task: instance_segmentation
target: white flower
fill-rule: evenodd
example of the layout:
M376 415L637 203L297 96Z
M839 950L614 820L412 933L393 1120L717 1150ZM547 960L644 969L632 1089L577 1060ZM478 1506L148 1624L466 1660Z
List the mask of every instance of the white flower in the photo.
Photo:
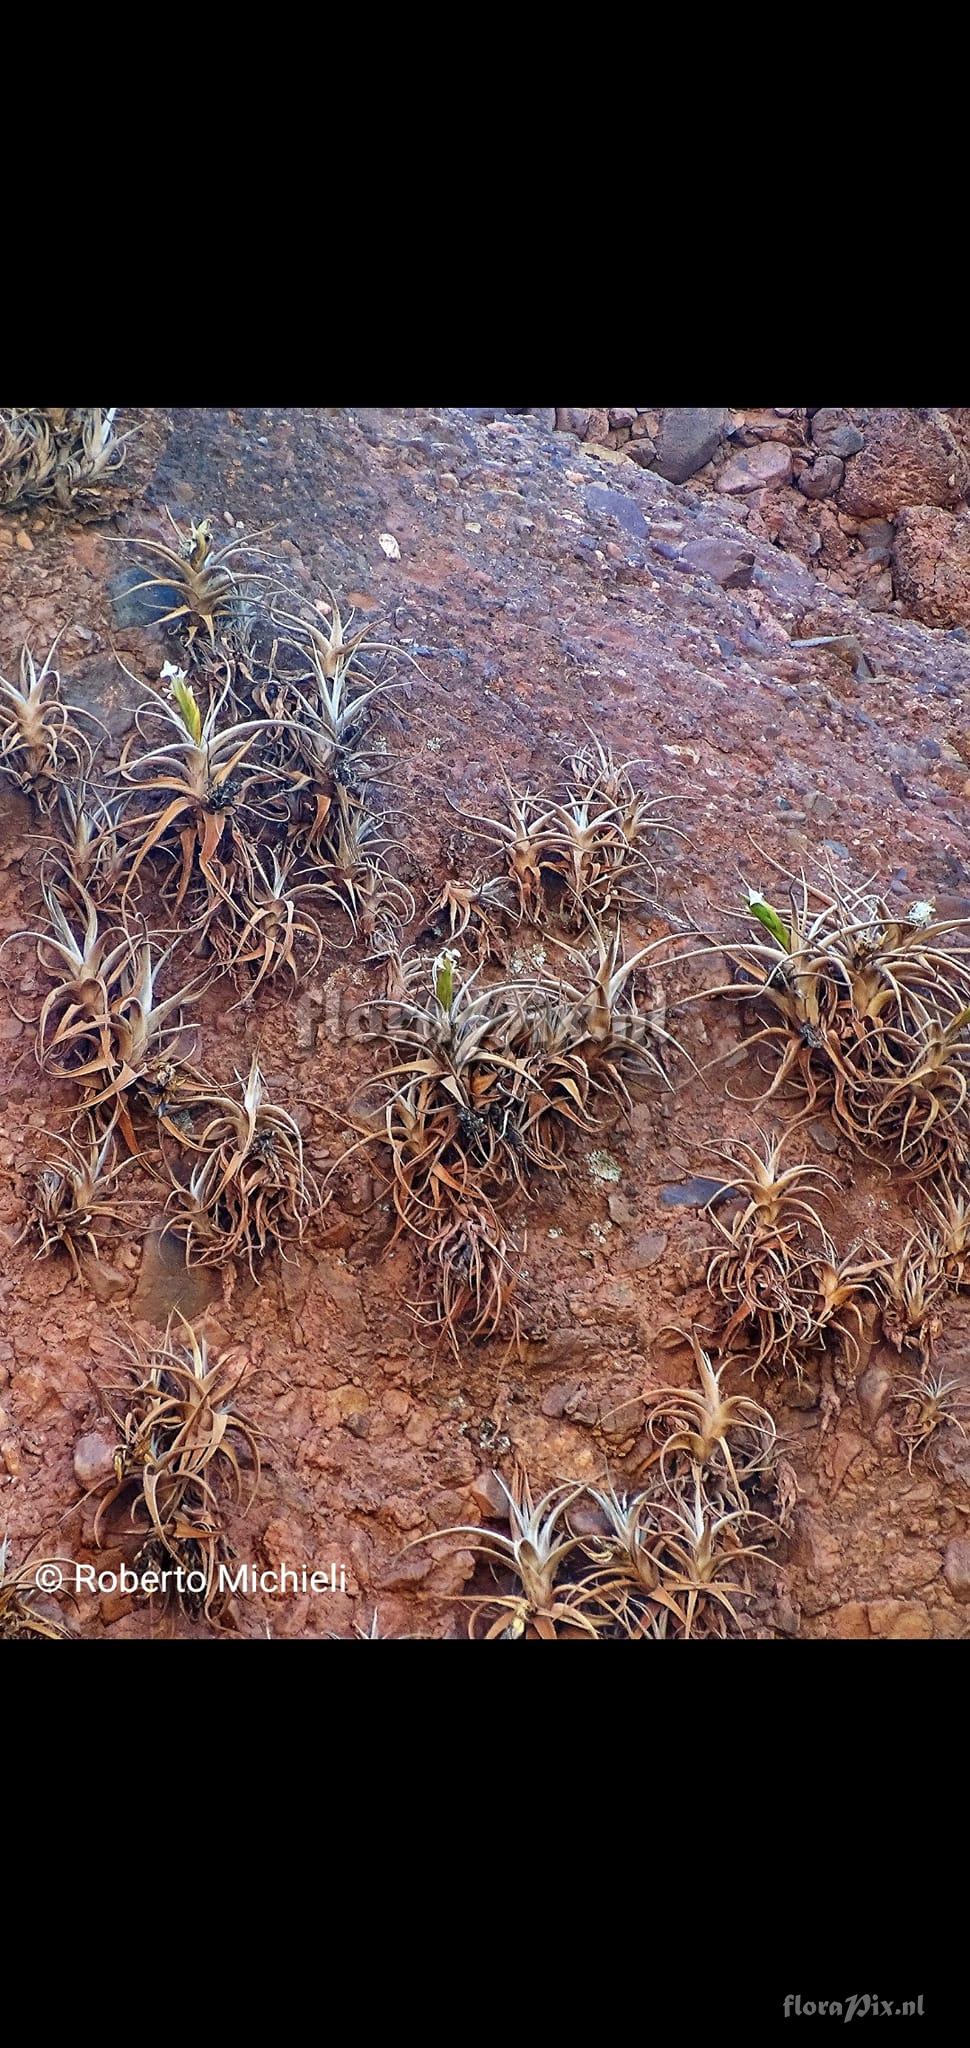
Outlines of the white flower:
M925 926L931 923L933 919L935 907L930 901L920 900L913 904L908 913L907 921L912 925Z

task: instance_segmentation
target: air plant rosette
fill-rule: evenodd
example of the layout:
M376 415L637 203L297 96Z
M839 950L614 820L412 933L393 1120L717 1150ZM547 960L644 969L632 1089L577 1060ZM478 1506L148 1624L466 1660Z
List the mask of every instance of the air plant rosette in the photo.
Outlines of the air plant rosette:
M684 1474L676 1478L654 1469L647 1485L632 1492L561 1481L536 1501L526 1472L517 1466L510 1487L497 1472L494 1476L505 1498L508 1532L472 1524L433 1531L412 1540L404 1550L451 1537L492 1572L493 1588L460 1597L470 1611L466 1631L472 1639L698 1639L744 1633L739 1604L749 1597L748 1559L771 1564L763 1545L741 1540L757 1524L772 1532L778 1525L752 1507L743 1493L737 1507L707 1491L704 1467L691 1458ZM734 1416L720 1428L719 1442L738 1421Z
M899 916L866 889L848 889L829 874L825 886L792 881L784 915L757 889L749 889L744 917L756 927L757 936L738 945L722 942L717 946L732 970L732 980L704 993L738 1001L756 1015L756 1030L745 1040L749 1049L762 1048L774 1055L775 1071L759 1102L770 1100L790 1081L806 1096L807 1114L824 1107L857 1150L879 1157L891 1152L914 1181L952 1172L968 1154L967 1082L970 1069L970 952L954 941L970 921L936 919L933 904L920 900Z
M494 820L464 809L458 814L483 830L471 833L501 853L516 896L519 919L535 924L558 922L566 931L584 931L629 909L642 909L646 899L637 885L645 876L656 877L645 845L660 830L676 831L659 811L672 798L650 798L636 788L629 774L632 762L619 765L597 739L593 738L571 759L571 773L562 799L517 789L505 779L507 820Z
M42 1583L38 1584L39 1575L45 1571L68 1572L72 1561L64 1559L25 1557L17 1567L10 1563L10 1540L6 1536L0 1543L0 1640L72 1640L74 1633L53 1610L53 1603L37 1604L43 1598Z
M61 634L57 634L40 669L28 644L22 645L19 684L0 672L0 771L18 790L32 798L41 812L49 812L67 775L83 779L91 768L92 747L78 720L99 724L93 714L60 698L60 674L52 663Z
M841 1366L850 1374L858 1364L867 1303L874 1300L884 1255L857 1256L860 1246L840 1255L818 1213L817 1201L839 1185L834 1175L804 1161L785 1166L783 1156L793 1130L777 1140L762 1132L763 1155L746 1142L719 1156L730 1162L732 1188L742 1204L729 1224L710 1212L722 1244L711 1252L705 1281L713 1300L731 1311L717 1338L719 1349L744 1351L749 1374L793 1375L800 1384L807 1364L825 1360L831 1340L838 1340Z
M112 1122L103 1135L90 1129L87 1147L70 1138L53 1133L51 1143L61 1149L50 1153L38 1166L31 1195L28 1215L20 1236L38 1235L40 1242L36 1258L45 1258L60 1248L67 1253L77 1280L82 1278L82 1257L85 1253L96 1263L100 1261L99 1235L106 1226L120 1228L124 1223L124 1211L115 1198L119 1175L134 1161L130 1158L117 1164L114 1160L115 1134Z
M125 579L125 605L139 597L154 627L170 632L192 661L206 650L223 650L227 635L243 621L266 575L247 566L241 573L239 564L262 557L261 535L245 542L237 538L215 548L211 521L204 517L183 528L166 512L175 544L140 536L125 536L120 545L149 558L141 567L140 580Z
M946 1379L942 1372L933 1370L927 1357L918 1375L910 1375L897 1382L893 1391L893 1404L901 1411L895 1429L899 1450L906 1453L907 1469L912 1474L914 1456L928 1452L931 1461L935 1459L941 1433L950 1428L966 1439L967 1431L962 1418L970 1408L970 1401L959 1378Z
M418 1312L454 1337L460 1324L477 1336L494 1335L513 1292L518 1253L499 1217L513 1194L528 1194L536 1173L565 1171L565 1136L570 1129L595 1133L604 1097L622 1111L630 1101L627 1078L665 1076L665 1048L675 1043L653 1013L639 1010L633 992L633 976L653 947L624 960L618 931L612 945L600 940L597 962L575 953L587 979L568 984L551 976L486 984L479 969L467 975L454 948L445 949L432 963L430 992L422 998L417 983L426 970L421 959L391 959L389 992L376 1035L393 1056L371 1085L381 1099L338 1166L363 1145L386 1157L395 1218L393 1244L405 1231L424 1242L424 1276L433 1280L433 1302Z
M54 499L63 510L101 509L104 488L113 483L125 459L126 445L135 429L120 435L116 429L117 408L80 408L76 409L7 409L0 413L0 507L11 510L20 505Z
M206 1340L181 1318L179 1342L171 1321L164 1340L147 1354L131 1351L128 1381L103 1389L104 1411L118 1433L112 1472L91 1491L98 1502L93 1531L95 1544L118 1543L134 1549L134 1565L144 1572L170 1572L175 1599L189 1615L223 1627L234 1624L232 1597L223 1580L235 1557L229 1531L230 1517L248 1513L260 1485L260 1430L238 1409L236 1397L246 1377L247 1365L231 1350L211 1359Z
M163 1152L173 1185L167 1228L185 1239L187 1263L225 1266L244 1258L254 1281L257 1277L255 1262L302 1240L309 1222L324 1206L320 1192L305 1160L299 1127L290 1113L271 1101L255 1053L246 1079L237 1074L241 1098L210 1088L187 1094L180 1104L178 1118L163 1122Z

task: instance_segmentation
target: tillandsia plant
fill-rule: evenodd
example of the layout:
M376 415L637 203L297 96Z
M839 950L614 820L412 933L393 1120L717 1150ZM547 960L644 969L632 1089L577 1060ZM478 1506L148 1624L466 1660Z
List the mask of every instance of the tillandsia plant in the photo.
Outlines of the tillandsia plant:
M493 1474L507 1501L508 1533L468 1524L430 1532L405 1545L405 1550L445 1537L460 1538L461 1546L508 1576L492 1593L461 1596L471 1608L467 1634L486 1640L532 1637L551 1640L565 1633L597 1638L690 1640L742 1632L736 1603L750 1592L745 1568L750 1557L769 1562L762 1545L743 1542L743 1533L757 1523L771 1530L777 1526L743 1500L736 1508L706 1498L702 1467L692 1462L683 1489L672 1489L662 1478L636 1492L561 1482L534 1503L529 1476L517 1466L510 1488L498 1473Z
M446 1331L458 1356L457 1328L461 1324L473 1340L497 1335L510 1302L519 1269L512 1261L513 1249L490 1206L480 1199L467 1214L453 1208L447 1222L430 1238L424 1255L424 1271L430 1283L431 1301L427 1308L413 1304L420 1321Z
M339 608L330 591L330 620L326 631L317 622L276 609L271 613L275 624L284 630L282 644L298 654L306 669L293 693L298 723L309 714L309 729L326 742L335 758L340 751L354 751L360 740L362 723L377 697L402 686L401 681L380 681L359 665L362 655L378 653L405 659L418 666L407 650L374 639L366 626L349 635L345 634Z
M708 1635L724 1637L730 1624L740 1625L735 1600L748 1594L745 1561L753 1557L766 1560L764 1547L739 1542L740 1525L757 1520L773 1527L768 1518L754 1513L748 1508L717 1511L704 1499L700 1470L695 1466L691 1504L661 1503L658 1510L663 1542L656 1555L663 1589L678 1608L678 1633L686 1640Z
M74 903L46 876L42 878L42 895L48 919L48 930L14 932L3 941L0 952L20 938L34 939L41 971L54 983L42 1005L35 1029L35 1054L38 1066L56 1080L72 1080L82 1073L89 1059L103 1049L112 999L120 990L133 943L126 932L100 926L98 908L83 886L77 889Z
M643 843L648 835L664 828L675 832L658 808L674 798L650 798L635 788L629 773L632 762L617 766L610 751L594 740L573 757L565 800L554 803L545 832L553 874L562 886L562 910L567 922L580 927L642 902L634 883L645 873L654 873Z
M806 1353L823 1350L830 1331L852 1342L850 1308L866 1276L859 1268L842 1269L818 1213L817 1202L826 1184L839 1186L833 1175L804 1161L785 1168L782 1155L792 1132L775 1141L762 1132L764 1157L746 1142L738 1145L739 1158L728 1152L734 1187L743 1204L728 1226L711 1214L724 1245L712 1252L706 1278L713 1299L726 1303L732 1312L717 1341L723 1350L740 1345L751 1350L750 1371L793 1372L800 1381ZM816 1233L821 1249L815 1252L805 1234L806 1225Z
M39 862L42 879L54 868L63 892L72 893L79 908L87 898L100 908L119 900L126 878L125 855L119 827L122 798L115 794L101 794L85 779L70 783L60 782L57 791L57 804L51 815L52 831L42 836L44 851Z
M659 1555L664 1544L656 1497L649 1492L618 1493L612 1484L605 1488L588 1487L588 1499L601 1516L604 1527L603 1536L581 1535L581 1553L590 1568L581 1570L574 1596L589 1620L597 1625L597 1633L611 1633L609 1622L616 1624L616 1633L630 1640L667 1633L671 1616L680 1624L682 1610L662 1586Z
M254 1259L302 1239L309 1220L322 1206L319 1190L305 1162L300 1130L290 1113L269 1101L256 1054L245 1080L238 1074L242 1101L221 1092L203 1091L185 1101L178 1125L164 1125L170 1137L176 1129L181 1150L197 1158L187 1183L166 1153L174 1188L168 1203L173 1217L167 1228L185 1237L189 1263L220 1265L244 1256L255 1280Z
M707 1497L726 1500L743 1509L748 1505L745 1487L770 1471L776 1442L776 1427L768 1411L748 1396L726 1394L720 1385L725 1362L716 1367L693 1330L686 1338L694 1358L700 1388L666 1386L648 1390L644 1397L649 1448L640 1469L656 1466L672 1491L679 1492L698 1470Z
M204 711L185 672L168 664L164 672L171 685L170 700L143 682L153 702L135 712L136 731L123 747L119 768L121 779L137 787L121 823L126 841L135 851L124 890L126 898L143 863L155 849L172 854L177 870L172 910L179 911L195 870L202 877L210 902L218 905L226 896L226 865L219 859L229 820L249 809L249 790L278 780L278 770L249 761L256 741L266 736L266 719L222 722L221 715L231 688L227 673ZM155 744L143 721L150 719L161 731ZM134 811L138 801L153 798L148 810Z
M165 1082L187 1055L187 1039L181 1011L207 978L204 972L164 1000L155 995L158 977L175 950L174 944L159 956L146 929L137 937L124 927L101 930L96 906L84 888L76 889L77 909L46 877L41 886L51 926L47 932L12 933L9 938L31 937L36 941L39 964L55 983L43 1002L35 1032L35 1054L39 1068L53 1079L77 1083L82 1092L81 1117L106 1105L131 1151L137 1151L128 1100ZM81 932L74 927L83 918Z
M660 985L651 986L651 1008L643 1009L636 1000L634 977L659 949L671 943L663 936L625 957L619 923L610 941L594 927L595 957L568 947L565 955L581 969L581 979L572 982L544 970L539 985L546 993L546 1009L551 1012L551 1031L540 1014L536 1016L535 1033L551 1054L582 1059L592 1094L610 1096L623 1111L633 1107L627 1081L647 1079L672 1087L665 1063L668 1048L687 1058L684 1049L666 1028L666 1006Z
M179 1602L186 1612L222 1626L232 1622L232 1604L220 1568L231 1565L234 1553L227 1529L232 1511L248 1512L260 1481L260 1430L237 1409L236 1396L246 1376L246 1362L230 1351L211 1359L206 1342L183 1318L179 1342L171 1320L163 1342L148 1353L132 1352L128 1383L103 1390L104 1408L118 1431L113 1473L92 1490L99 1498L94 1527L95 1543L133 1539L137 1546L136 1563L142 1571L169 1572ZM251 1478L244 1480L243 1457L251 1466Z
M144 580L128 589L127 598L146 591L158 591L165 610L154 623L160 628L170 627L178 634L189 651L203 629L210 646L215 648L223 634L237 622L263 576L249 569L242 578L232 565L247 557L261 557L260 536L247 543L235 539L215 549L211 522L204 517L183 530L168 512L167 516L175 537L175 546L141 537L125 538L122 544L153 558L151 565L146 565Z
M911 1178L924 1179L959 1166L966 1155L968 1081L970 1077L970 1005L966 1005L945 1026L934 1019L925 1024L915 1043L909 1037L902 1044L897 1036L888 1034L885 1070L871 1083L867 1093L865 1135L871 1140L894 1151Z
M598 740L593 739L573 757L564 798L547 797L516 789L506 778L507 822L464 811L459 815L486 830L474 833L504 853L508 874L517 892L519 916L538 923L553 913L569 928L580 929L641 900L634 884L651 866L644 843L648 835L668 824L658 809L672 798L652 799L636 789L628 772L633 763L618 764Z
M65 773L82 777L90 770L92 755L90 744L76 721L83 718L98 722L80 707L60 701L60 673L52 666L58 635L39 670L27 643L22 647L19 685L0 673L0 771L20 790L34 799L40 810L49 812Z
M844 1362L849 1372L855 1372L861 1360L861 1342L865 1328L867 1305L871 1316L879 1293L878 1277L882 1269L882 1256L858 1258L857 1254L866 1247L854 1245L845 1254L841 1254L823 1231L821 1251L806 1262L803 1271L812 1280L818 1295L812 1307L812 1342L826 1341L830 1334L838 1337Z
M945 1274L952 1285L961 1289L970 1283L970 1205L965 1182L955 1184L945 1181L937 1186L935 1194L928 1186L923 1189L924 1199L929 1212L929 1234L933 1235L942 1249Z
M511 915L506 884L500 879L478 877L468 884L456 878L447 880L433 909L426 935L440 940L448 937L452 943L460 939L475 948L479 966L492 959L502 960L498 921Z
M0 413L0 506L7 508L54 498L65 509L99 504L104 486L112 481L124 462L126 445L135 428L120 436L116 429L117 408L82 408L74 409L10 409Z
M432 965L430 993L422 997L415 984L427 971L425 961L394 958L381 1035L396 1057L371 1084L381 1090L381 1106L358 1131L357 1143L387 1152L396 1218L395 1239L406 1229L426 1242L425 1272L438 1275L440 1318L452 1335L459 1320L485 1335L510 1297L516 1255L510 1238L497 1222L497 1210L517 1189L527 1193L534 1172L564 1170L564 1136L570 1128L593 1134L599 1098L611 1095L621 1108L630 1100L624 1075L663 1073L662 1050L673 1041L655 1016L639 1011L632 990L632 974L652 948L623 961L618 936L611 947L602 941L598 964L577 953L588 976L586 986L571 987L552 977L485 983L478 968L467 976L453 947L439 954Z
M934 1344L942 1331L941 1309L947 1293L946 1256L944 1248L932 1232L919 1228L909 1236L894 1259L882 1251L878 1279L884 1334L899 1352L916 1351L924 1369L928 1368Z
M106 1105L132 1153L138 1149L131 1118L131 1105L154 1106L158 1093L170 1089L178 1072L199 1082L203 1079L189 1064L195 1040L194 1027L184 1025L183 1009L209 983L207 969L164 998L156 994L159 977L176 950L179 940L156 955L153 938L146 930L137 940L128 935L117 986L112 989L105 1014L97 1019L96 1048L68 1075L84 1090L82 1113L89 1115ZM91 1027L82 1023L78 1030L91 1041Z
M824 1103L842 1132L861 1150L893 1150L914 1179L950 1167L966 1146L967 1067L970 1056L970 953L954 937L967 928L967 919L937 920L931 903L915 902L904 916L893 915L882 900L863 889L846 889L829 874L825 886L793 881L784 915L758 890L749 890L745 917L757 926L757 938L739 945L721 945L735 978L706 993L749 1003L763 1018L748 1044L773 1050L778 1063L762 1102L792 1080L806 1093L808 1113Z
M307 861L306 874L349 921L352 935L371 941L387 917L398 923L406 923L415 915L415 900L405 885L389 872L385 861L394 844L382 829L384 818L368 812L360 801L338 783L323 823L311 837L297 824L292 837Z
M279 854L272 848L260 853L253 847L241 846L227 895L227 909L233 922L209 919L208 937L232 974L254 968L239 1002L249 1003L264 981L286 968L296 985L301 979L296 950L302 940L310 951L304 971L311 972L323 953L324 937L309 904L327 893L326 885L313 875L301 876L293 850Z
M903 1379L894 1389L893 1402L901 1404L903 1411L896 1433L899 1446L906 1451L908 1472L912 1472L914 1456L934 1440L940 1431L951 1425L965 1438L967 1432L959 1416L959 1409L968 1407L958 1379L945 1380L942 1373L932 1371L925 1360L920 1374Z
M61 1246L68 1253L76 1278L81 1279L80 1254L85 1248L96 1262L101 1256L96 1232L105 1224L122 1224L122 1209L112 1200L119 1175L132 1160L113 1165L114 1129L112 1124L102 1137L93 1131L87 1148L68 1138L54 1135L53 1143L61 1147L61 1152L45 1158L37 1173L28 1217L21 1236L34 1232L41 1238L37 1257L45 1257Z
M510 1575L509 1591L470 1597L469 1636L474 1638L482 1619L488 1620L483 1639L519 1639L531 1634L541 1639L555 1639L560 1627L570 1627L592 1637L598 1633L597 1622L586 1613L576 1588L565 1580L566 1567L585 1539L571 1533L566 1518L568 1509L584 1491L583 1485L559 1484L534 1504L527 1475L519 1470L512 1488L495 1475L508 1503L509 1534L494 1531L470 1524L434 1531L405 1545L405 1550L445 1537L458 1536L467 1539L462 1546Z
M72 1639L74 1633L59 1620L38 1609L36 1604L38 1592L38 1574L46 1567L69 1567L69 1561L62 1559L26 1559L17 1567L11 1566L9 1540L6 1536L0 1544L0 1640Z
M516 1185L524 1187L528 1160L529 1076L508 1043L516 1028L515 1013L503 1007L503 990L476 987L474 979L459 978L457 954L446 950L432 965L430 995L422 999L413 987L418 973L426 971L425 962L394 962L398 996L388 1007L385 1038L398 1058L375 1079L384 1101L356 1143L387 1149L396 1217L395 1238L406 1228L437 1248L435 1258L470 1260L469 1278L480 1271L479 1258L485 1258L485 1295L472 1281L479 1308L500 1293L505 1254L494 1215L493 1201ZM448 1237L453 1223L466 1224L476 1215L484 1230Z
M546 834L551 818L551 805L529 791L519 792L505 779L508 822L493 820L452 805L464 821L473 821L486 827L486 833L472 833L473 837L485 838L504 853L508 875L516 891L519 918L538 923L542 919L545 899L545 876L552 873L553 863Z

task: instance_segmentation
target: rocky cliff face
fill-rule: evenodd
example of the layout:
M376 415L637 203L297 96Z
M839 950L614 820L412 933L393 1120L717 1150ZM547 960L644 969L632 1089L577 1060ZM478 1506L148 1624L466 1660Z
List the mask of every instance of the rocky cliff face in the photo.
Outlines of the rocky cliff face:
M937 628L970 625L970 557L965 509L970 483L967 410L922 408L658 409L546 409L543 422L677 483L691 482L733 500L733 517L754 537L768 539L811 566L819 581L875 610L898 609Z
M407 943L433 948L443 883L483 875L488 858L469 815L501 816L505 781L543 791L591 732L636 771L676 829L657 838L655 896L627 939L727 928L742 891L825 858L852 885L873 878L896 907L928 896L944 914L970 915L966 413L954 410L254 409L158 412L143 422L141 488L123 530L163 536L165 512L212 516L219 541L268 528L288 576L317 604L332 590L423 671L383 717L374 773L399 875L416 900ZM752 1138L764 1077L731 1005L677 1002L702 985L694 968L672 968L661 991L687 1054L673 1093L648 1090L593 1149L578 1142L509 1214L524 1251L518 1352L503 1339L465 1345L457 1358L414 1327L412 1252L394 1246L382 1186L360 1162L332 1180L325 1236L224 1292L211 1274L174 1273L156 1215L106 1257L94 1292L17 1241L29 1179L27 1156L66 1105L38 1077L25 1024L39 985L29 949L8 948L0 1042L0 1215L6 1235L0 1294L0 1523L19 1545L89 1542L81 1484L98 1462L96 1384L112 1361L116 1328L155 1330L178 1298L218 1345L239 1345L255 1370L256 1416L274 1443L271 1469L236 1546L265 1563L346 1563L349 1589L330 1601L254 1601L244 1619L252 1633L349 1634L378 1608L380 1633L461 1634L474 1561L466 1551L401 1548L411 1536L496 1515L502 1503L490 1473L520 1458L535 1484L622 1477L645 1391L669 1374L660 1333L709 1313L702 1277L712 1229L695 1188L727 1141ZM906 1468L890 1405L899 1360L871 1325L856 1385L770 1389L795 1488L787 1533L745 1612L750 1633L927 1638L966 1633L968 1458L958 1433L936 1459ZM153 678L171 651L157 632L121 623L108 595L120 554L105 532L48 511L0 518L0 670L59 631L68 695L101 715L115 756L132 721L132 692L114 658ZM264 987L249 1011L207 998L201 1013L207 1055L221 1081L244 1069L256 1042L273 1092L298 1118L315 1172L335 1167L371 1056L342 1020L373 995L381 963L334 926L322 961L292 1000ZM867 1230L894 1247L912 1223L908 1190L847 1151L821 1117L804 1134L806 1152L838 1178L831 1223L843 1250ZM0 798L0 930L13 934L37 916L32 821L23 800ZM95 1595L81 1603L80 1626L95 1637L148 1633L142 1609ZM937 1363L968 1386L965 1298L948 1302Z

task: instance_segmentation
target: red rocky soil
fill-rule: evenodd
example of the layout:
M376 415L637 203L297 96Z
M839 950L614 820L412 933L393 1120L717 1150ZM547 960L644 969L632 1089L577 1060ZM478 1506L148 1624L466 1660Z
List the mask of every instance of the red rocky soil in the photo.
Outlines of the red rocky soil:
M447 875L474 873L484 857L450 806L500 816L502 777L547 787L589 729L640 770L645 788L674 798L658 852L657 908L645 936L711 922L772 873L751 842L795 872L824 846L848 881L874 878L898 905L928 896L945 915L970 913L966 836L970 769L966 421L961 412L708 413L706 467L677 483L650 466L664 446L665 415L628 409L595 415L593 438L577 439L577 413L343 409L156 412L146 417L131 473L144 494L107 525L79 524L52 510L0 516L0 669L9 674L25 635L41 651L58 629L66 696L98 709L120 742L134 696L113 655L153 680L171 651L157 635L115 626L106 587L125 559L117 532L163 533L162 512L212 516L218 539L268 528L289 576L318 598L330 587L420 660L424 674L383 718L382 792L422 930ZM298 1254L224 1291L217 1273L184 1270L158 1231L107 1243L93 1292L77 1284L64 1257L35 1262L19 1234L31 1155L68 1101L36 1072L31 1037L5 998L0 1005L0 1303L0 1522L13 1551L95 1558L84 1488L104 1465L97 1387L116 1375L116 1333L149 1341L179 1304L217 1348L239 1345L252 1363L246 1406L272 1442L258 1501L233 1540L255 1566L344 1564L347 1594L254 1599L239 1616L243 1635L349 1638L378 1612L381 1635L461 1636L474 1561L466 1550L401 1549L414 1535L496 1514L493 1466L507 1475L517 1454L535 1484L623 1475L645 1387L689 1372L656 1348L661 1326L706 1315L703 1272L712 1226L698 1208L664 1203L664 1186L718 1170L711 1157L731 1137L753 1137L756 1114L735 1100L765 1085L751 1055L700 1080L681 1062L674 1094L644 1089L631 1117L603 1133L620 1178L597 1179L585 1144L573 1145L567 1173L510 1212L527 1236L520 1357L503 1341L464 1345L460 1360L416 1330L406 1304L415 1273L407 1245L382 1260L389 1213L361 1160L335 1178L332 1202ZM818 1383L756 1390L775 1413L799 1492L785 1536L755 1575L743 1626L751 1636L932 1638L965 1635L970 1594L970 1443L951 1430L934 1463L901 1457L886 1407L900 1360L869 1329L862 1386L820 1405ZM378 1057L347 1032L349 1008L374 990L380 969L334 925L332 945L295 999L266 986L248 1011L208 996L202 1007L203 1063L226 1081L258 1045L273 1095L297 1113L318 1176L339 1157L352 1096ZM841 1249L867 1229L895 1250L909 1215L893 1181L847 1154L821 1118L806 1149L843 1182L827 1221ZM28 804L0 786L0 935L35 922ZM203 1636L203 1627L111 1595L88 1595L72 1619L86 1638ZM699 1068L740 1043L736 1008L696 1002L670 1022ZM936 1363L970 1388L966 1304L951 1296ZM41 985L29 943L3 955L9 994L26 1015ZM667 1003L702 984L696 964L663 971ZM825 635L850 636L848 648L796 647Z

